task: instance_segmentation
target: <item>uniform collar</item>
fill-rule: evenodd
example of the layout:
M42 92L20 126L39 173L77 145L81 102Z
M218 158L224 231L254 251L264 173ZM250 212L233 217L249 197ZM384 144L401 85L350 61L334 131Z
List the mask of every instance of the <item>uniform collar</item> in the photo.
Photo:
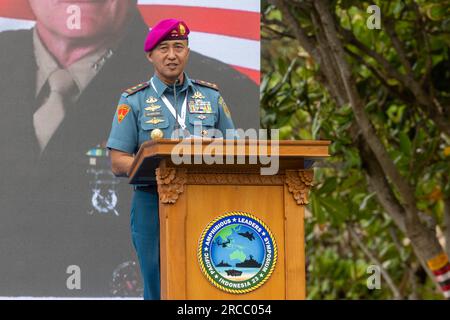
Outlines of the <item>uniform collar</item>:
M171 86L169 86L159 79L159 77L155 74L152 79L153 79L153 83L155 87L158 98L160 98L166 91L167 90L171 92L173 91ZM191 79L188 77L186 73L184 73L184 82L182 87L179 91L179 92L183 92L189 87L193 88L194 86Z
M86 56L75 62L67 68L78 88L80 94L86 89L89 84L98 73L105 63L113 54L118 42L116 41L111 47L106 46ZM38 67L37 78L36 97L40 92L51 74L60 68L54 57L50 53L42 42L35 27L33 30L33 43L36 60Z
M39 94L42 88L49 77L54 71L58 70L59 66L55 60L47 50L41 41L38 35L36 27L33 30L33 41L34 51L38 68L37 77L36 96Z

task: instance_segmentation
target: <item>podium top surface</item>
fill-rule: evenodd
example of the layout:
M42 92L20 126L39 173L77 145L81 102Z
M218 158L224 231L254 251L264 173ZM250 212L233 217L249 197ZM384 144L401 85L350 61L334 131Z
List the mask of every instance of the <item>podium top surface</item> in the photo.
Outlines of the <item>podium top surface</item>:
M213 139L195 139L179 140L162 139L158 140L151 140L143 143L135 157L134 161L130 170L130 183L134 184L138 183L137 175L147 174L154 171L157 167L160 161L166 159L171 163L174 155L183 155L189 157L196 157L208 155L212 157L221 157L229 159L241 157L247 158L252 157L256 158L261 157L273 157L278 156L280 162L284 161L290 162L304 160L318 160L324 158L329 157L329 146L332 141L318 140L235 140ZM142 169L146 166L146 170Z
M331 142L326 140L246 140L248 141L240 140L206 139L175 140L165 139L161 139L159 140L151 140L142 144L136 158L145 157L154 155L165 156L169 156L173 153L173 148L178 145L191 146L191 155L193 155L199 152L193 148L197 145L201 145L202 147L201 151L204 152L206 147L214 145L220 146L221 145L225 148L223 153L224 155L233 154L231 150L227 150L225 147L229 144L238 147L246 146L246 155L250 155L251 150L249 150L251 146L262 146L266 145L270 148L278 144L280 156L299 157L318 157L320 158L329 156L328 148Z

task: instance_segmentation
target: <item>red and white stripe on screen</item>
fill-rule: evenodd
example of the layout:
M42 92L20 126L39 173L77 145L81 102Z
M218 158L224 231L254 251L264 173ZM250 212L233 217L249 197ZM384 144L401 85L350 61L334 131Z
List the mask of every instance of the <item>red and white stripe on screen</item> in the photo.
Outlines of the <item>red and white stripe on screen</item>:
M184 20L191 28L190 43L192 49L205 55L214 58L230 65L249 77L259 85L260 69L260 0L138 0L139 8L146 22L150 27L163 17L172 17ZM34 17L27 4L27 0L0 0L0 31L7 30L31 28L34 24Z

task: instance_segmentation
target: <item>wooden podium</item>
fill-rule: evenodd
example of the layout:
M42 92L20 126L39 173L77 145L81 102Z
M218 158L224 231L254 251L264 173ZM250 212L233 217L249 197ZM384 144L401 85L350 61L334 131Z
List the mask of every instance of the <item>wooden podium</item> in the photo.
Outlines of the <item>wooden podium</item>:
M248 299L305 299L304 207L308 202L308 193L313 183L313 170L305 168L305 161L316 160L329 156L328 151L329 141L278 141L278 146L268 141L233 141L225 147L227 140L191 140L183 143L173 140L163 139L144 143L136 156L130 172L130 184L157 184L159 196L161 277L161 299L221 299L225 300ZM276 241L278 252L276 267L267 282L256 290L243 294L234 294L223 291L212 285L201 271L197 257L198 244L200 236L207 225L219 216L232 211L247 212L265 222L270 229ZM273 155L279 154L279 169L276 175L261 175L260 169L268 166L262 164L259 157L264 154ZM201 157L202 152L212 152L215 157L223 159L223 164L206 164ZM184 155L191 163L175 164L171 156L173 152Z

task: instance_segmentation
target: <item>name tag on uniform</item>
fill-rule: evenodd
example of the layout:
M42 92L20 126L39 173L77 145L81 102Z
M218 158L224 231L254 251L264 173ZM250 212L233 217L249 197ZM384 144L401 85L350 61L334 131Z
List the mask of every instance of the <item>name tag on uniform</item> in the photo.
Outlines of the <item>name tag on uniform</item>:
M213 113L211 105L211 102L198 99L193 100L189 101L189 109L190 113Z

